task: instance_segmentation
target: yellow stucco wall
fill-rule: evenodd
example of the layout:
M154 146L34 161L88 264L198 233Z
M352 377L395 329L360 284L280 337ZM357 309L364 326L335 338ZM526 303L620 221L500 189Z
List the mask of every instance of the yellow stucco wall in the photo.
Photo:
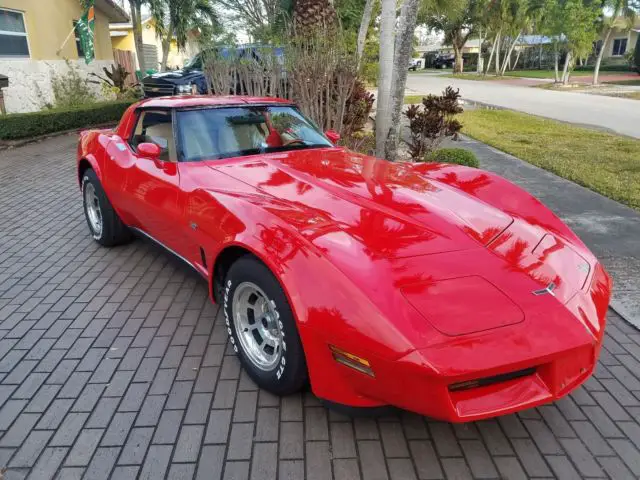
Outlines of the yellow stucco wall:
M126 36L111 37L111 41L113 49L115 49L127 51L131 51L135 53L135 45L134 38L132 30L129 30Z
M169 51L168 62L169 67L182 66L197 52L197 47L190 41L185 51L179 51L177 47L177 42L172 40ZM156 45L158 56L157 61L159 63L152 68L158 68L162 58L162 41L157 36L153 21L152 19L142 25L142 38L144 44ZM111 42L113 49L126 50L135 53L135 45L132 28L123 27L116 30L128 32L126 36L117 36L111 37Z
M78 0L0 0L0 8L7 8L23 12L25 21L30 52L30 58L34 60L56 60L64 58L74 59L78 58L75 41L73 35L68 41L58 56L56 53L72 28L74 20L78 20L83 13ZM109 22L104 13L96 7L95 12L95 56L97 60L112 60L113 56L109 28Z

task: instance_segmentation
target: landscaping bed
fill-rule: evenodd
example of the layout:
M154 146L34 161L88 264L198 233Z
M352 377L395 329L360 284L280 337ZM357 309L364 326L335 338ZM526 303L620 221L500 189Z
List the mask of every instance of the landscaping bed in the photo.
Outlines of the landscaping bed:
M627 205L640 211L640 141L623 136L597 131L521 113L505 110L476 109L467 111L460 115L464 133L476 139L593 190L603 195Z
M14 114L0 116L0 140L14 140L37 137L48 134L109 123L117 122L128 107L132 104L133 100L93 103L73 108L43 110L38 112Z

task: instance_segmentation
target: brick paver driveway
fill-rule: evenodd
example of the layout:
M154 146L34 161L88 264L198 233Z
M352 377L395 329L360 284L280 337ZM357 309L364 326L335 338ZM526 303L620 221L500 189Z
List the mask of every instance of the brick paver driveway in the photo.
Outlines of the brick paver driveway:
M0 464L8 467L5 478L90 478L207 479L276 478L299 479L381 479L579 477L634 478L640 476L640 333L612 313L599 369L587 385L559 403L494 420L464 425L449 425L399 411L383 418L351 419L326 411L310 393L280 399L258 389L245 375L229 348L222 318L207 299L205 284L186 267L154 246L138 241L122 248L102 249L90 239L84 219L74 171L75 137L66 136L0 153Z

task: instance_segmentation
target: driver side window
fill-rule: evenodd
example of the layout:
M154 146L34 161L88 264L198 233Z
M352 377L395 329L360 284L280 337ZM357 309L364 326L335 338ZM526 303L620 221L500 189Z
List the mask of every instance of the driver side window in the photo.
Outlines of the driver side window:
M164 161L177 162L177 157L173 132L171 111L166 111L144 110L140 114L135 128L133 132L129 143L133 149L137 151L137 146L141 143L153 143L159 146L163 150L159 158Z

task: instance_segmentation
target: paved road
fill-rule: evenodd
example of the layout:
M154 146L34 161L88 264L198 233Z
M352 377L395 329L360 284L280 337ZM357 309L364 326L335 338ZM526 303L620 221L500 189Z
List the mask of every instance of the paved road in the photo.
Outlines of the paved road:
M563 92L509 85L487 81L460 80L432 74L410 74L407 81L408 94L423 93L440 93L449 85L459 89L464 99L472 100L563 121L602 128L633 137L640 138L640 110L637 100L600 96L571 92Z
M74 169L75 138L66 136L0 153L0 466L9 466L4 478L113 479L289 479L402 480L453 478L638 478L640 467L640 334L611 311L604 349L595 376L572 395L554 404L489 421L460 425L445 424L400 411L381 418L347 418L325 410L309 392L280 399L256 388L243 372L228 345L222 316L208 303L205 284L165 252L139 241L115 249L103 249L90 240L81 210Z

